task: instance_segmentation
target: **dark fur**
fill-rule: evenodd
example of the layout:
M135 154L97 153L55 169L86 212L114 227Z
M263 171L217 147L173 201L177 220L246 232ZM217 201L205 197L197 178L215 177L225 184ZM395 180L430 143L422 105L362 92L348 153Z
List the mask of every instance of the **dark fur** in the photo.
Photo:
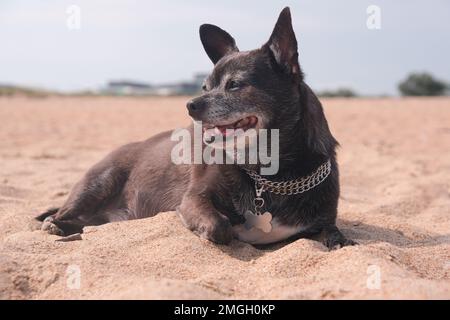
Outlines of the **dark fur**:
M308 175L329 158L332 165L331 174L322 184L303 194L287 196L264 193L266 209L281 222L287 225L300 224L308 228L306 234L323 233L325 244L330 248L351 244L336 228L337 207L339 194L339 175L335 152L337 143L330 132L320 102L304 81L298 62L297 43L292 29L289 9L285 8L281 13L270 40L262 48L244 53L239 52L233 38L219 27L204 24L200 29L201 40L208 55L215 64L215 68L207 80L204 93L188 103L189 113L194 119L212 123L241 111L256 114L264 120L264 128L278 128L280 132L280 171L269 180L282 181ZM65 204L58 210L51 210L38 217L42 222L46 217L66 234L81 231L84 225L96 225L112 221L149 217L163 211L176 210L184 224L191 230L201 236L218 243L229 243L233 237L231 225L242 223L242 212L253 209L254 183L238 165L174 165L170 159L170 151L175 143L169 140L170 132L165 132L142 142L126 145L113 152L89 170L83 179L76 184ZM230 81L239 81L239 90L229 90Z

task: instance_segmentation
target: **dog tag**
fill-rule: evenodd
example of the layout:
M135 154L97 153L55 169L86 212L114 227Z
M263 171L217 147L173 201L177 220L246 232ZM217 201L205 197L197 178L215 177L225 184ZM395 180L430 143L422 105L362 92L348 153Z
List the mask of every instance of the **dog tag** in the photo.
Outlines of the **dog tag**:
M258 215L249 210L247 210L244 215L244 216L246 220L244 224L245 228L249 230L254 227L255 228L262 230L263 232L268 233L272 230L272 224L271 226L272 217L271 213L267 212L267 211L262 214Z

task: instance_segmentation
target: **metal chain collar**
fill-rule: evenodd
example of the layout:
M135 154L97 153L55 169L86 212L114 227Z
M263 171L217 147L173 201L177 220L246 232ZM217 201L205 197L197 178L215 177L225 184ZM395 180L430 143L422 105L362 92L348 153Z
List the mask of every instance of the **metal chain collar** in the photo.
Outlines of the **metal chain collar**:
M268 180L269 179L264 178L252 170L244 169L249 176L255 181L255 186L257 191L259 191L259 195L257 195L257 198L260 198L263 191L266 191L282 195L291 195L300 194L305 192L315 187L324 181L328 177L331 172L331 163L329 159L328 161L319 166L317 170L308 176L286 181L277 182Z

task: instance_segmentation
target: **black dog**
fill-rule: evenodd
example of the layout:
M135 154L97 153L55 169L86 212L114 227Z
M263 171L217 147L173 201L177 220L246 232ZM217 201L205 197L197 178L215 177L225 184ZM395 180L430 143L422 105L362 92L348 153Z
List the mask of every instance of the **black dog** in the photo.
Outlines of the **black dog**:
M55 234L65 235L82 231L83 226L100 224L115 221L148 217L164 211L176 210L184 224L195 233L217 243L228 243L235 237L251 243L270 243L286 239L321 234L328 248L355 244L343 236L336 226L339 187L338 168L335 157L337 142L330 133L320 102L303 80L303 75L298 62L297 41L292 27L289 7L281 12L269 41L259 49L246 52L239 51L233 38L225 31L213 25L201 25L200 37L207 54L215 65L211 74L206 80L202 95L188 102L187 107L192 118L203 122L204 129L212 129L225 135L226 129L279 129L279 170L275 175L262 177L258 174L260 165L240 164L211 164L175 165L170 157L174 144L170 132L162 133L145 141L130 144L117 149L89 170L83 179L75 185L66 203L59 209L50 210L37 218L43 222L43 229Z

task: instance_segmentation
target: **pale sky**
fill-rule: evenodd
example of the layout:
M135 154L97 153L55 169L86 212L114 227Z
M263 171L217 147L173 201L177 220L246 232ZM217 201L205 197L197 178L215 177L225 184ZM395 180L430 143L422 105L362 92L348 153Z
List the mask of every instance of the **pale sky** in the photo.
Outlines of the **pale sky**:
M238 46L242 51L257 48L267 41L279 13L284 6L290 6L299 47L300 63L306 75L306 80L315 90L332 89L347 86L362 94L397 94L397 83L412 71L429 71L439 78L450 82L450 0L417 1L413 0L380 1L350 0L341 1L329 0L264 1L232 0L225 1L137 0L0 0L0 83L11 83L67 91L101 87L109 80L127 79L147 82L155 84L190 79L195 72L208 72L213 66L202 49L197 28L203 23L216 24L229 32L236 40ZM381 8L381 30L369 30L366 25L368 6L374 4ZM69 30L66 23L69 15L65 12L70 5L77 5L81 10L81 30Z

